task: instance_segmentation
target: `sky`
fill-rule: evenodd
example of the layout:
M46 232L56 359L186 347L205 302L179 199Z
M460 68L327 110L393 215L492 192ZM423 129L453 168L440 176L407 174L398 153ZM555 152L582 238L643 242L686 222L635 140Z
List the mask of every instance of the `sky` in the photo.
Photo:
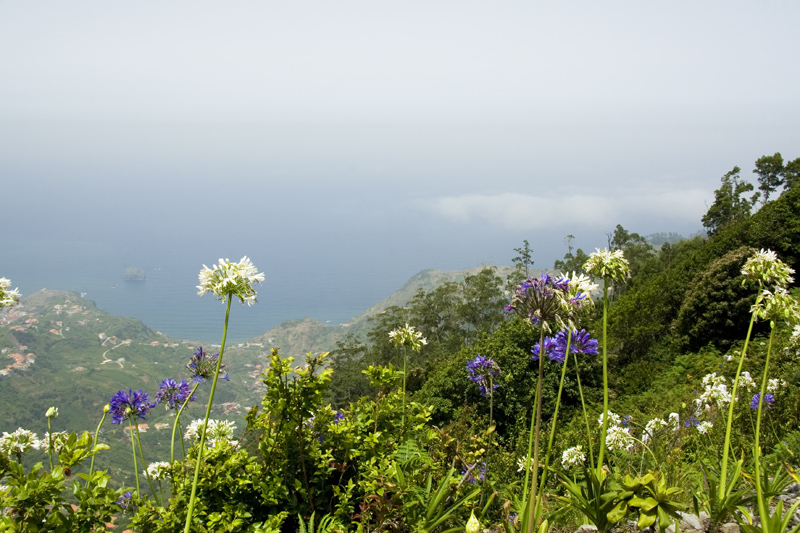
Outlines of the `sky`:
M116 242L137 250L195 250L204 263L250 255L267 274L303 288L299 278L378 301L423 268L458 269L509 262L525 238L531 243L536 267L548 267L566 252L565 235L587 251L603 245L617 224L644 235L656 232L696 233L722 176L737 164L749 180L755 159L779 151L789 160L800 156L799 3L792 1L555 2L505 1L242 1L26 2L0 1L0 177L4 207L0 211L1 238L59 242Z

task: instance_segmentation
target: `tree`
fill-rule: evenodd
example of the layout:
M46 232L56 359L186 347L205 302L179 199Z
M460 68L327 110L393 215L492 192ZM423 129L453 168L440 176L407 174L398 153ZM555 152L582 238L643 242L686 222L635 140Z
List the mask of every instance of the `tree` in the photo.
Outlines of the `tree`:
M770 194L785 183L783 156L778 152L771 156L766 155L756 160L753 172L758 175L759 188L763 195L763 199L766 204Z
M532 258L532 249L530 248L528 240L524 240L524 246L520 248L514 248L514 251L521 255L512 259L512 261L520 273L524 270L525 278L526 279L530 277L529 270L529 266L533 266L534 262Z
M732 170L724 175L721 179L721 187L715 191L715 200L707 212L702 218L703 225L712 236L724 227L732 222L749 218L752 207L758 200L760 193L756 193L748 199L743 197L744 194L754 190L754 186L750 183L742 180L739 175L741 169L736 165Z
M575 272L579 274L584 273L583 266L588 259L588 255L583 250L578 248L573 255L573 248L572 244L575 237L568 233L564 241L568 248L568 252L564 256L563 260L555 260L553 268L565 274Z

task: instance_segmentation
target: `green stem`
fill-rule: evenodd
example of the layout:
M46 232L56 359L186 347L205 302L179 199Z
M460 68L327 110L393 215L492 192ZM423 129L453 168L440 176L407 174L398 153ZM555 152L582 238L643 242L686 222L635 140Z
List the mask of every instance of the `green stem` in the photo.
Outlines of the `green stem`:
M572 331L569 327L565 356L562 365L562 370L556 404L553 416L551 423L551 427L548 444L543 467L540 486L541 488L538 499L537 507L541 507L542 503L550 457L553 445L557 422L561 396L565 379L566 370L570 348Z
M131 439L133 459L135 479L136 481L137 496L141 498L141 493L139 479L138 468L136 456L136 451L134 439L134 434L133 427L134 423L132 418L129 413L128 418L129 422Z
M191 494L187 512L187 517L185 525L184 533L189 533L191 529L191 525L196 498L197 487L199 480L200 468L203 456L205 445L205 437L207 424L209 418L222 361L226 341L230 310L232 301L232 296L230 293L227 298L227 305L222 340L218 359L203 425L201 431L197 454L195 471L193 481Z
M605 451L605 442L607 434L608 422L608 382L607 359L607 326L608 304L608 282L604 277L603 314L603 348L602 352L603 372L604 405L603 410L603 421L599 446L599 453L597 465L597 478L602 480L603 472L602 470Z
M533 471L531 475L531 491L529 492L527 526L526 533L533 533L537 527L538 517L537 497L538 491L538 465L540 433L541 429L542 393L542 389L543 367L545 355L544 344L544 330L542 329L540 338L539 367L536 391L536 401L535 434L533 446Z
M771 330L760 391L756 421L756 427L754 449L755 475L756 491L762 530L765 533L770 533L770 518L768 504L764 497L762 486L762 481L760 467L760 458L761 454L760 443L760 430L764 401L768 380L769 363L770 359L775 330L774 321L771 324Z
M404 432L405 426L405 420L406 386L406 382L407 360L407 346L404 345L403 373L402 394L402 427Z
M176 414L176 418L173 427L172 435L171 440L171 445L170 462L172 463L175 461L174 456L174 447L176 431L179 427L179 423L180 417L186 407L194 394L199 385L199 382L197 382L188 396L181 406ZM183 451L183 437L181 433L181 445ZM185 449L184 451L184 459L185 457Z
M100 422L97 427L95 433L93 444L93 452L97 444L97 441L100 429L107 415L107 413L104 408L104 412ZM94 463L96 454L93 453L90 465L90 471L89 476L91 477L93 473Z
M53 462L52 457L53 447L51 427L51 419L49 416L47 420L48 424L48 451L50 471L54 470L53 469Z
M719 494L718 501L722 502L726 500L727 490L727 485L726 481L727 475L727 468L729 457L729 451L731 438L734 404L736 400L739 380L747 350L753 327L756 316L753 312L747 334L742 350L731 394L731 401L729 405L726 426L726 430L723 448L723 454L720 472Z
M592 432L590 426L585 402L580 379L577 354L573 354L575 362L577 383L581 401L584 420L586 425L588 442L590 463L592 469L594 469L594 459L592 441Z
M143 453L140 436L138 428L138 424L136 424L136 440L138 444L140 454L142 461L144 467L146 463ZM156 493L149 474L147 471L147 466L144 472L149 485L154 499L156 498ZM163 505L163 499L162 501L162 507Z

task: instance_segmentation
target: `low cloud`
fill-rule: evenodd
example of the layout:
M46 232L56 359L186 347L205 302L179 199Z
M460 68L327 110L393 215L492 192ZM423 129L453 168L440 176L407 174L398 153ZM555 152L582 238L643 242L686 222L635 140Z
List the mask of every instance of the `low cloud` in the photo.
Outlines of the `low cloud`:
M459 224L482 223L509 229L540 229L563 225L578 226L612 226L622 221L656 219L667 223L673 221L677 224L685 224L686 220L694 220L698 222L707 209L706 204L707 192L698 189L679 191L647 191L615 193L608 195L541 195L513 193L461 195L419 200L415 203L418 208Z

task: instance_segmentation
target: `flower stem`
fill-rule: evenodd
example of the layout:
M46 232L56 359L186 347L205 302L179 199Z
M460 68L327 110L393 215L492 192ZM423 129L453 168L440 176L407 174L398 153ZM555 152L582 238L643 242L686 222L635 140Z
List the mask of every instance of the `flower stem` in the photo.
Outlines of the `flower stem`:
M579 371L577 353L574 353L574 357L576 369L576 375L579 393L580 395L584 419L587 431L587 435L589 451L590 465L593 470L594 468L594 459L591 432L582 387L579 375Z
M201 464L205 447L205 440L206 430L221 366L226 340L230 311L232 300L232 294L228 294L225 319L222 340L218 359L203 425L201 431L197 454L195 471L193 481L191 494L187 512L187 516L184 533L189 533L191 529L191 525L196 497L197 486L198 484Z
M134 437L133 427L134 423L133 419L129 414L128 418L129 422L131 439L133 459L135 479L136 481L137 496L141 498L141 493L139 479L138 468L136 456L136 450L135 446Z
M602 480L603 472L603 463L605 451L605 442L607 434L608 424L608 403L609 399L608 394L607 348L607 326L608 304L608 282L604 277L603 316L603 345L602 350L604 402L603 421L599 446L599 452L597 466L597 478Z
M53 469L53 462L52 458L53 448L52 436L51 427L51 419L52 418L48 417L48 451L50 471L54 470Z
M108 413L104 411L103 415L98 425L94 436L93 447L93 451L96 446L100 428L104 422L104 421ZM91 459L89 477L93 474L94 463L96 454L93 454Z
M138 422L135 427L136 429L136 439L138 444L139 450L143 465L145 467L146 463L143 453L140 436L138 428ZM145 476L147 480L154 498L156 497L156 493L149 474L145 468ZM162 507L163 505L163 499L162 501Z
M406 384L407 362L407 346L404 345L403 373L402 394L402 423L403 433L405 430L405 416L406 412L405 410L406 394Z
M542 328L540 336L539 366L536 391L535 410L535 424L533 448L533 457L529 458L534 461L533 470L531 477L531 489L528 497L526 533L533 533L536 529L538 525L538 500L537 495L539 445L541 424L542 388L543 366L545 354L544 345L544 329ZM531 421L533 426L534 420Z
M770 359L775 330L774 321L771 325L771 330L760 391L756 421L755 439L753 452L755 468L755 479L757 500L763 533L770 533L770 519L768 502L764 498L760 468L760 458L761 454L760 443L760 429L768 378L769 363Z
M542 490L540 490L537 506L541 508L549 462L555 435L561 396L562 394L570 347L572 330L570 328L568 332L566 348L564 360L562 364L562 370L556 404L551 423L551 429L542 473L540 486Z
M170 463L174 462L174 446L176 431L180 426L179 423L180 417L183 411L193 396L195 392L199 385L199 382L197 382L188 396L181 406L176 414L176 418L173 427L172 435L171 440L171 444ZM183 451L183 437L181 433L181 445ZM185 457L185 449L184 451L184 459Z
M731 437L734 406L737 395L737 390L742 369L752 331L756 316L753 312L748 329L747 335L742 349L738 366L731 393L731 401L729 405L726 426L726 430L723 448L723 454L720 472L719 495L719 502L726 500L727 490L727 485L726 481Z

